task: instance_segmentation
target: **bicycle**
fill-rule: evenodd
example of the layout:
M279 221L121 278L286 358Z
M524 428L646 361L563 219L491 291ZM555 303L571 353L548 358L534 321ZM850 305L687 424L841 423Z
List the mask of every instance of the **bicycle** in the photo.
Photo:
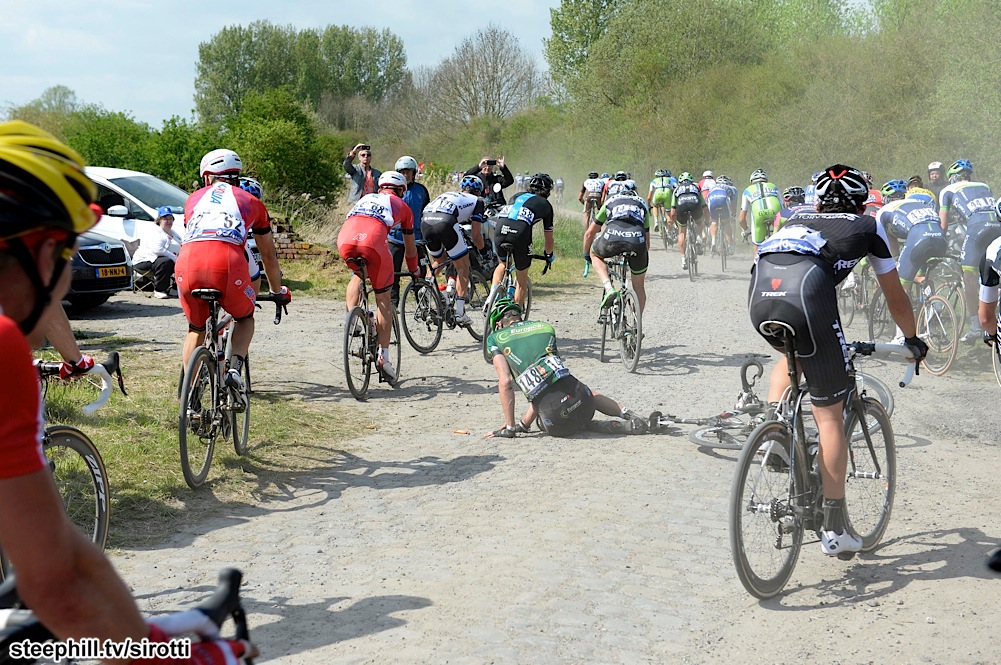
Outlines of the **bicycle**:
M653 204L652 209L655 226L658 227L660 237L665 251L675 244L677 240L675 229L669 229L668 224L669 217L666 213L663 204ZM672 230L674 231L674 237L672 241L671 234Z
M688 218L686 226L687 230L685 248L685 258L690 279L693 283L698 272L698 261L700 238L700 234L695 231L694 226L696 221L693 217L691 213L685 213Z
M190 489L196 489L203 484L208 474L216 441L221 435L224 439L232 437L235 452L242 457L246 452L249 435L251 386L249 358L245 358L242 371L243 391L227 386L225 380L233 354L232 343L233 331L236 323L228 313L220 319L220 291L213 289L194 289L191 296L207 301L209 308L204 342L190 356L183 372L179 386L179 450L182 473ZM276 302L275 326L280 323L283 311L287 313L287 302L281 294L258 294L255 300Z
M958 259L951 256L929 258L924 269L924 283L930 284L935 295L943 296L951 305L959 322L965 322L968 316L962 270ZM922 278L918 277L916 282Z
M59 640L48 628L44 626L32 611L26 607L18 594L16 576L11 575L0 587L0 665L11 665L15 663L35 663L35 659L13 658L11 651L13 646L26 640L35 643L43 643ZM249 627L240 596L240 586L242 582L242 574L238 569L228 568L220 571L218 585L210 597L189 610L196 610L207 616L220 629L229 618L234 622L236 639L249 641ZM73 663L75 660L58 660L62 663ZM253 660L244 658L244 662L253 665Z
M848 328L854 320L857 311L868 314L870 301L879 288L876 280L872 273L871 267L867 260L863 263L860 262L858 270L851 272L837 288L839 314L843 328Z
M607 308L602 310L598 320L602 325L602 330L599 360L605 362L606 341L611 333L611 338L619 341L621 359L628 372L635 372L638 365L642 341L642 318L637 295L627 280L628 257L634 253L621 254L606 260L609 276L615 290L615 296Z
M487 346L487 338L493 331L490 326L490 319L489 314L493 307L494 302L501 293L514 300L516 288L516 268L512 257L513 245L505 242L499 247L506 269L499 285L493 297L488 298L482 309L484 313L483 330L481 341L481 349L484 359L488 364L492 362ZM527 319L531 310L532 298L532 292L531 279L526 279L527 287L525 297L525 304L523 308L523 319ZM546 263L541 275L546 274L552 265L545 255L529 254L531 260L540 260Z
M400 316L404 333L411 346L421 354L428 354L435 350L440 342L444 326L454 330L459 325L456 320L455 293L447 287L447 282L454 282L455 274L451 259L447 259L438 266L429 270L427 278L415 278L406 287L400 300ZM489 285L483 275L470 269L470 281L467 287L467 305L465 311L473 322L463 326L478 343L482 339L483 321L476 320L483 316L483 306L489 293ZM439 278L443 272L447 277L446 285L439 284Z
M738 576L747 591L762 600L779 594L791 576L807 531L814 531L819 541L823 524L823 492L818 463L819 437L805 426L808 391L798 380L795 360L794 331L784 323L771 321L763 324L767 332L783 341L790 370L790 387L786 389L774 419L764 421L751 434L737 459L729 505L729 524L731 551ZM844 424L848 449L845 519L848 527L861 536L863 553L873 550L881 540L890 518L897 481L894 437L888 415L878 401L855 392L844 402ZM849 346L851 355L898 354L913 359L913 352L905 346L855 342ZM914 362L908 366L901 388L909 383L918 366ZM843 553L838 558L849 560L855 553Z
M721 262L721 271L725 273L730 250L730 243L727 239L732 237L733 219L725 214L720 220L717 225L715 246Z
M376 367L380 383L384 382L395 388L399 383L402 352L399 320L396 316L392 317L391 327L390 350L391 361L397 372L396 379L390 379L378 365L379 345L374 314L370 308L367 270L365 259L358 257L344 259L356 267L361 279L361 297L358 303L349 313L344 331L344 369L349 390L355 399L361 401L366 400L373 367ZM400 272L398 276L407 276L417 280L410 272Z
M956 356L961 322L957 318L951 305L944 297L934 294L934 286L926 280L926 284L920 284L911 289L912 293L916 290L917 298L911 300L916 319L916 335L927 341L929 347L928 354L923 363L928 372L939 377L948 370ZM868 317L869 334L872 339L878 339L890 330L893 322L888 309L885 297L878 289L871 302Z

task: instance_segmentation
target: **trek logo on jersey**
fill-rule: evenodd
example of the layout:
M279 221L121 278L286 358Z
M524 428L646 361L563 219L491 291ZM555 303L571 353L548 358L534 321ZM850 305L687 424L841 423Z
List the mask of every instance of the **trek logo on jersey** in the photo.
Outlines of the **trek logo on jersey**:
M787 291L778 291L766 292L762 291L764 292L760 292L762 297L786 297L788 293Z
M850 270L862 259L858 259L848 260L839 259L834 265L834 271L837 272L841 270Z

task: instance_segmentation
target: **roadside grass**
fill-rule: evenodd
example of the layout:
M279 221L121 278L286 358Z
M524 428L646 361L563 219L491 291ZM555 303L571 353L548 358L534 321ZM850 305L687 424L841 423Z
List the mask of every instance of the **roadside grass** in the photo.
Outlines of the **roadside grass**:
M183 524L196 524L208 518L231 512L234 507L257 504L277 494L287 495L289 474L307 475L311 469L328 468L340 457L339 443L373 424L354 407L330 404L319 406L271 392L256 392L252 398L251 439L247 456L236 456L231 440L217 440L207 483L196 492L187 487L181 474L178 447L178 415L177 384L179 372L173 357L166 361L164 354L136 348L133 341L104 339L81 345L84 351L100 359L113 348L121 351L128 397L116 390L108 404L91 417L83 417L81 407L94 400L99 392L85 381L49 383L46 405L48 423L77 426L96 443L105 461L111 497L110 548L150 546L175 533Z

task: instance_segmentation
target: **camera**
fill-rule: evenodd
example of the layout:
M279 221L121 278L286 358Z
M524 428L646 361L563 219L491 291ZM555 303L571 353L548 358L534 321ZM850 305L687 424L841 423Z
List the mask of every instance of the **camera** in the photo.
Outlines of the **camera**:
M489 159L487 160L486 161L486 165L490 166L494 166L498 164L496 159Z
M362 145L360 145L358 149L359 151L364 150L368 151L371 150L371 146L366 144Z

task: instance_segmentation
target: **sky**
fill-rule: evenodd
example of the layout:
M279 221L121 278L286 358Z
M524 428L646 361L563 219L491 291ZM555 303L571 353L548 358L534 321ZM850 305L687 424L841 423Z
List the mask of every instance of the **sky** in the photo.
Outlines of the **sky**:
M550 35L549 9L559 5L559 0L506 0L496 3L449 0L395 1L380 9L375 1L259 0L210 3L179 0L153 2L145 0L0 0L0 111L32 101L53 85L63 85L74 91L79 103L103 105L108 111L120 111L158 128L171 115L191 119L198 47L224 27L264 20L301 29L338 25L386 27L403 39L409 67L438 64L463 39L492 22L518 37L522 45L545 67L542 40Z

